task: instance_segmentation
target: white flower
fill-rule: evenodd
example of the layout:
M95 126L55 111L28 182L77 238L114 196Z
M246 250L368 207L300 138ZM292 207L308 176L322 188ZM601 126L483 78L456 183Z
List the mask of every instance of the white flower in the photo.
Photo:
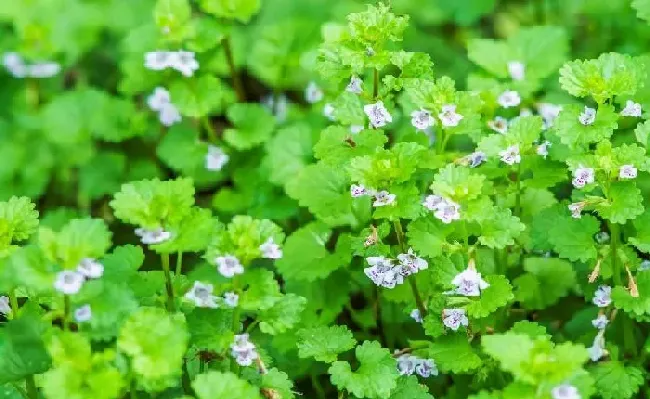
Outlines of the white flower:
M435 120L432 116L430 112L424 109L419 109L421 110L411 112L411 123L416 129L420 130L424 130L434 125L435 124Z
M480 151L476 151L468 155L467 158L468 163L469 167L473 168L477 167L487 160L487 157L485 153Z
M581 396L577 388L569 384L563 384L552 388L551 393L552 399L581 399Z
M77 323L82 323L90 321L92 317L92 311L90 305L86 304L78 308L74 311L74 318Z
M443 324L454 331L457 331L461 325L467 327L469 322L469 321L466 315L465 309L444 309L442 314L443 318Z
M611 297L611 287L607 285L600 285L597 289L592 300L594 304L601 308L606 307L610 305L612 300Z
M516 144L509 147L505 150L499 152L500 160L509 165L518 164L521 162L521 158L519 146L520 145Z
M52 77L56 75L61 71L61 67L58 63L52 62L40 62L27 66L26 75L33 78L48 78Z
M457 294L470 297L480 296L480 291L489 287L489 284L483 280L480 273L471 265L467 269L457 274L451 282L456 288L454 292Z
M182 116L178 110L174 105L170 103L162 107L159 113L159 120L163 125L168 127L182 120Z
M594 362L596 362L609 353L605 348L605 343L604 334L605 330L600 330L596 336L591 347L587 348L590 358Z
M212 145L208 145L207 153L205 157L205 168L210 171L218 171L222 170L224 166L228 163L230 157L223 151L220 147Z
M231 308L237 307L238 303L239 297L236 293L232 292L226 292L225 294L224 292L223 300L226 305Z
M10 305L9 298L6 296L0 296L0 314L8 315L11 314L12 310Z
M604 244L610 241L610 237L609 233L602 231L604 232L599 232L595 234L595 239L598 244Z
M446 104L442 106L442 112L438 116L441 122L444 127L454 127L458 125L463 118L463 116L456 113L456 104Z
M104 266L99 262L94 259L90 258L83 258L79 263L77 267L77 272L90 279L94 279L102 277L104 270Z
M585 126L591 125L595 122L596 116L596 109L585 106L583 112L579 115L578 119L581 124Z
M522 62L518 61L510 61L507 65L509 76L514 80L523 80L525 77L525 66Z
M311 104L316 103L322 100L324 96L323 92L318 85L314 82L310 82L305 90L305 100Z
M85 281L84 276L80 273L73 271L66 270L61 272L57 273L54 285L55 290L66 295L73 295L78 293L83 285Z
M619 178L625 180L629 179L633 179L637 177L637 170L634 166L634 165L627 164L620 167L619 174Z
M508 130L508 121L507 119L500 116L496 116L494 119L487 122L488 127L493 130L501 134L506 134Z
M586 185L594 182L595 177L594 168L586 168L581 165L573 172L573 177L572 183L575 188L582 188Z
M24 78L27 74L27 67L24 62L21 56L17 53L13 52L3 54L3 60L2 62L4 66L13 77L20 78Z
M541 156L545 158L548 156L548 147L552 146L550 145L552 144L548 141L544 141L544 142L538 145L536 149L536 153Z
M443 223L448 224L455 220L459 220L461 216L459 210L460 210L460 206L451 200L445 199L444 203L440 206L434 211L434 217L441 220Z
M239 259L232 255L226 254L223 256L218 257L214 260L217 265L219 273L225 277L231 278L238 274L242 274L244 271L244 269L239 260Z
M392 260L382 257L369 257L365 259L371 267L365 268L364 272L371 280L375 284L387 288L393 288L397 285L403 283L403 276L400 272L399 268L393 267Z
M643 271L650 270L650 260L648 260L646 259L641 262L638 269L639 271Z
M169 91L164 88L160 87L156 87L153 93L147 97L147 104L149 108L155 111L161 111L163 108L171 103L171 99Z
M375 128L380 128L392 122L392 117L388 111L385 107L382 101L378 101L373 104L368 104L364 106L364 113L368 116L371 125Z
M238 364L242 366L249 366L259 357L256 351L255 345L249 341L249 334L242 334L240 335L235 335L233 344L230 346L231 350L231 354Z
M497 99L498 104L505 108L516 107L521 103L521 99L519 94L517 91L509 90L503 92Z
M440 208L445 203L445 199L441 196L437 195L428 195L422 204L428 209L431 211L434 211Z
M364 125L351 125L350 127L350 131L352 134L356 134L361 132L364 128Z
M415 371L416 373L425 378L427 378L432 375L438 375L438 370L436 365L433 359L420 359L416 362Z
M563 106L550 103L538 103L537 106L537 110L540 115L543 119L544 123L544 129L550 128L559 115Z
M145 68L157 71L163 70L171 66L172 58L172 53L165 51L155 51L153 52L147 52L145 55Z
M362 185L351 184L350 191L352 198L357 198L362 196L369 195L369 193L367 189Z
M603 314L600 314L596 319L592 320L592 325L599 330L604 330L609 322L608 318Z
M323 108L323 114L325 117L331 121L335 121L336 119L335 114L334 116L335 110L335 109L331 103L326 103Z
M411 310L410 314L409 315L412 319L418 323L422 323L423 322L423 318L418 308Z
M402 354L396 359L397 363L397 368L400 375L411 375L415 372L415 368L418 361L417 357L409 354Z
M580 219L582 215L581 214L582 211L586 203L582 202L577 202L579 203L573 203L569 205L568 206L568 210L569 209L571 213L573 218Z
M401 265L409 270L411 274L416 273L421 270L424 270L428 268L428 262L424 259L417 256L414 252L412 248L409 248L408 253L398 254L397 259Z
M356 94L360 94L364 91L363 90L362 86L363 82L358 76L352 76L346 88L346 91L349 92Z
M194 52L184 51L181 50L176 52L172 52L170 57L169 66L178 71L185 77L189 77L193 76L194 72L199 68L199 63L196 61Z
M624 108L620 113L621 116L636 117L641 117L642 115L642 109L641 104L635 102L631 100L627 100L626 104Z
M218 306L216 301L216 297L212 295L214 288L212 284L205 284L195 280L193 287L184 295L184 298L194 303L196 307L203 308L217 308Z
M270 259L278 259L282 258L283 254L282 250L278 244L274 243L273 237L269 237L264 243L259 246L261 253L263 258Z
M373 206L378 207L390 205L394 204L396 199L396 195L394 194L389 193L388 191L382 190L375 194L375 201L373 202Z
M163 230L162 228L158 228L153 230L149 230L142 228L138 228L135 230L135 234L140 237L142 243L148 245L154 244L158 244L166 241L171 238L171 233Z

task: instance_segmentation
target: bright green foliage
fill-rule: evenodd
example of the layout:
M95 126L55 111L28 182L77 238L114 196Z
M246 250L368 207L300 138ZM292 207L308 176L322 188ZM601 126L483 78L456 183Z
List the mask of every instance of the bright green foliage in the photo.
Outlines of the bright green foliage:
M321 327L305 328L298 331L297 334L299 338L297 345L299 352L299 357L304 358L313 357L315 360L330 363L336 361L338 354L345 352L354 347L356 342L351 333L345 326L332 326L328 327Z
M333 232L322 223L317 222L305 226L288 237L284 246L284 257L276 262L276 266L285 279L312 281L324 278L337 269L346 266L351 260L349 239L339 238L336 249L333 253L325 247Z
M243 309L253 311L265 310L274 306L281 296L279 284L274 278L273 272L262 269L254 269L246 272L242 277L243 285L248 285L248 289L240 296L239 305Z
M644 77L645 73L636 60L629 56L616 53L607 53L601 55L596 59L582 61L578 60L566 63L560 70L560 81L562 88L574 96L579 97L591 96L597 103L601 104L606 100L616 96L629 96L635 94L638 88L638 83Z
M42 373L49 369L50 365L50 357L47 352L42 338L42 334L46 327L35 315L29 315L7 323L0 330L0 384L17 382L30 375Z
M111 235L104 221L99 219L73 219L60 230L56 232L46 227L41 227L39 234L39 244L50 261L58 264L66 269L72 269L76 268L80 261L85 258L92 258L94 259L102 257L111 245Z
M397 386L391 394L389 399L434 399L428 392L427 387L419 383L417 377L413 376L403 376L398 379Z
M345 361L335 361L329 368L328 373L331 374L331 381L336 386L349 391L357 398L377 398L388 397L393 389L397 386L398 375L395 362L387 349L381 347L379 343L375 341L366 341L355 349L355 353L356 357L360 364L358 368L353 371L350 364Z
M629 316L641 321L647 321L648 317L650 314L650 273L647 271L642 271L637 274L636 281L638 289L638 297L633 297L625 287L618 286L613 288L612 295L612 299L616 307L626 312Z
M356 135L352 136L348 129L337 126L330 126L322 131L319 141L314 146L314 156L326 163L336 165L345 164L355 157L374 154L377 150L382 149L387 139L386 135L380 130L365 130Z
M116 217L127 223L150 229L162 227L169 223L177 223L185 217L194 203L194 189L192 180L180 178L172 181L145 180L123 184L120 192L116 193L110 204L114 211Z
M547 239L558 254L563 258L573 261L580 260L584 261L596 258L597 253L593 237L599 230L599 223L594 217L587 215L577 220L568 215L568 209L565 214L545 221L549 225L546 231L540 233L545 235Z
M626 367L619 361L600 362L597 366L590 370L595 382L599 394L605 399L623 399L632 398L637 393L644 382L643 371L636 367L630 366Z
M491 285L486 289L481 291L481 296L476 300L470 301L466 309L469 316L475 318L481 318L486 316L509 303L514 297L512 291L512 287L505 276L497 275L485 277L485 280Z
M211 234L219 230L221 226L218 221L213 218L210 210L196 207L192 207L188 214L180 221L168 224L167 230L172 234L173 239L159 244L153 245L151 248L160 253L185 252L196 252L204 250L208 247L211 238Z
M224 373L213 371L204 374L198 375L192 385L198 399L261 399L262 397L259 393L258 389L254 387L244 380L231 373Z
M259 104L235 104L228 108L227 115L228 118L235 128L224 130L224 138L227 143L240 150L249 149L264 142L270 138L275 122L270 113Z
M533 309L543 309L555 304L562 298L567 295L569 291L576 283L576 277L570 263L561 259L545 258L527 258L524 263L524 269L526 272L517 278L514 282L516 289L516 297L526 308Z
M436 338L433 343L429 343L428 353L429 357L434 359L441 371L447 373L468 373L478 369L481 365L482 361L476 351L468 342L466 338L461 334L454 334Z
M53 287L53 278L54 270L53 266L46 258L42 250L36 246L26 246L12 251L11 256L0 259L0 288L7 292L18 286L23 286L37 293L42 293L51 292Z
M222 226L218 229L213 228L211 232L213 238L208 247L206 256L209 261L213 261L217 256L234 255L244 264L262 256L260 245L264 244L268 239L272 239L277 244L281 244L284 239L284 234L278 226L269 220L264 219L260 220L247 216L236 216L225 228ZM197 227L190 225L189 227Z
M613 223L624 223L630 219L634 219L644 211L643 202L643 198L640 191L633 182L625 182L621 181L612 183L605 202L597 203L594 208L602 218L610 220Z
M563 144L573 147L583 146L592 143L601 142L602 140L610 138L617 126L617 122L618 116L611 105L603 104L598 106L595 120L593 124L584 126L579 120L579 116L584 110L584 106L572 104L564 107L554 125L554 127Z
M633 224L636 230L635 236L630 238L629 240L635 247L641 251L646 253L650 253L650 209L647 209L644 213L633 220Z
M348 171L352 180L370 188L381 189L391 186L392 184L406 182L415 171L419 160L424 151L423 147L415 143L398 143L390 150L379 150L373 155L355 157L350 161L350 165Z
M198 348L220 352L225 350L233 341L232 323L233 313L231 310L221 309L216 310L212 309L195 309L186 316L188 328L190 335L190 343Z
M223 89L219 80L210 76L203 76L194 81L177 80L169 87L170 94L182 114L189 117L196 118L204 117L212 112L221 110L224 99Z
M633 0L631 4L632 8L636 9L637 15L638 17L647 21L650 21L650 2L646 0Z
M38 211L34 210L35 206L27 197L12 197L7 201L0 202L0 256L7 253L12 247L12 243L26 240L32 234L38 229Z
M246 24L251 18L254 15L259 11L261 2L258 0L201 0L200 3L202 9L206 12L222 18L233 19Z
M438 257L442 254L443 246L445 243L445 237L449 232L450 228L446 226L435 218L425 217L414 221L409 224L407 235L409 245L419 254L432 258Z
M293 327L300 319L300 315L306 304L306 299L302 297L292 294L287 294L278 299L271 308L267 309L259 314L260 326L260 330L265 333L273 335L285 332Z
M112 350L93 354L90 344L82 335L74 334L68 332L53 336L48 346L48 350L52 358L53 367L44 374L41 383L45 397L49 399L59 398L90 399L94 398L103 399L114 399L119 398L124 383L120 373L113 363L115 359L115 354Z
M181 314L169 315L163 310L158 308L143 307L131 314L122 327L117 342L118 349L128 355L137 383L145 389L153 391L160 391L168 387L175 386L180 373L183 356L187 347L189 335L186 329L185 319Z

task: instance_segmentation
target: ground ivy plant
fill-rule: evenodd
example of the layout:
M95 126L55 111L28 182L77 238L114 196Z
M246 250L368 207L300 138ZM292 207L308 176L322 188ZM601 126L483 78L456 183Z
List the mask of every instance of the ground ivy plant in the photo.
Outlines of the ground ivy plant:
M19 0L0 6L0 159L0 397L10 399L280 399L305 398L434 399L624 399L649 397L650 245L649 67L650 1L625 2L469 1L463 4L401 0L385 2L263 0L97 0Z

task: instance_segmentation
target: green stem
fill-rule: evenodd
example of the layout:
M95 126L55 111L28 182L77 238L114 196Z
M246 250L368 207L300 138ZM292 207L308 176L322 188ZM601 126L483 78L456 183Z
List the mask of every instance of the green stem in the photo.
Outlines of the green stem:
M64 295L63 300L64 300L64 304L63 325L63 330L65 331L69 331L69 322L71 307L70 300L68 296Z
M177 276L181 275L182 271L182 265L183 253L182 251L177 253L176 266L175 275Z
M521 163L522 162L518 163L517 171L516 186L516 202L515 204L514 215L520 218L521 212Z
M426 308L423 301L416 284L414 277L410 278L407 278L410 286L418 309L422 317L427 315ZM406 252L406 247L404 237L404 232L403 232L400 220L394 220L394 227L396 232L398 243L403 254Z
M38 399L38 392L33 375L28 375L25 380L26 382L26 388L28 395L29 399Z
M187 364L186 360L183 360L182 371L181 383L182 383L183 392L188 395L193 395L193 390L191 386L191 382L192 383L188 368L187 369Z
M376 101L377 100L379 87L379 72L377 68L375 68L373 72L373 97Z
M609 222L609 227L611 239L610 250L612 269L612 273L614 284L617 286L623 286L621 276L622 272L618 263L617 249L618 245L620 232L618 224Z
M312 373L311 378L312 386L313 386L315 391L316 391L317 396L321 399L326 399L326 395L324 390L321 384L318 380L318 376Z
M442 154L449 138L445 136L445 130L441 128L437 130L438 134L436 138L436 150L437 154Z
M171 312L174 310L174 293L171 275L170 270L170 263L169 254L161 254L161 261L163 270L165 277L165 284L167 296L166 302L167 310Z
M210 121L208 116L204 116L206 117L201 118L201 123L207 134L208 141L212 143L217 143L218 139L218 136Z
M12 289L9 293L9 299L11 308L11 312L9 316L7 316L11 319L16 319L19 315L19 306L17 297L16 293L16 289Z
M222 41L223 46L233 85L234 90L235 90L238 102L245 102L245 94L242 83L236 69L233 56L231 43L230 36L225 36Z

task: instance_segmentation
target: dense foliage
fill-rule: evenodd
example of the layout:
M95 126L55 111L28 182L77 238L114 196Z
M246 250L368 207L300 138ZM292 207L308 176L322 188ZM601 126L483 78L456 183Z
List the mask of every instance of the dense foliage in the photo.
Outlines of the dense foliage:
M116 399L120 398L237 399L346 398L413 399L441 398L510 399L648 398L650 338L650 136L650 55L650 0L406 1L366 4L352 0L6 0L0 6L0 374L1 399Z

